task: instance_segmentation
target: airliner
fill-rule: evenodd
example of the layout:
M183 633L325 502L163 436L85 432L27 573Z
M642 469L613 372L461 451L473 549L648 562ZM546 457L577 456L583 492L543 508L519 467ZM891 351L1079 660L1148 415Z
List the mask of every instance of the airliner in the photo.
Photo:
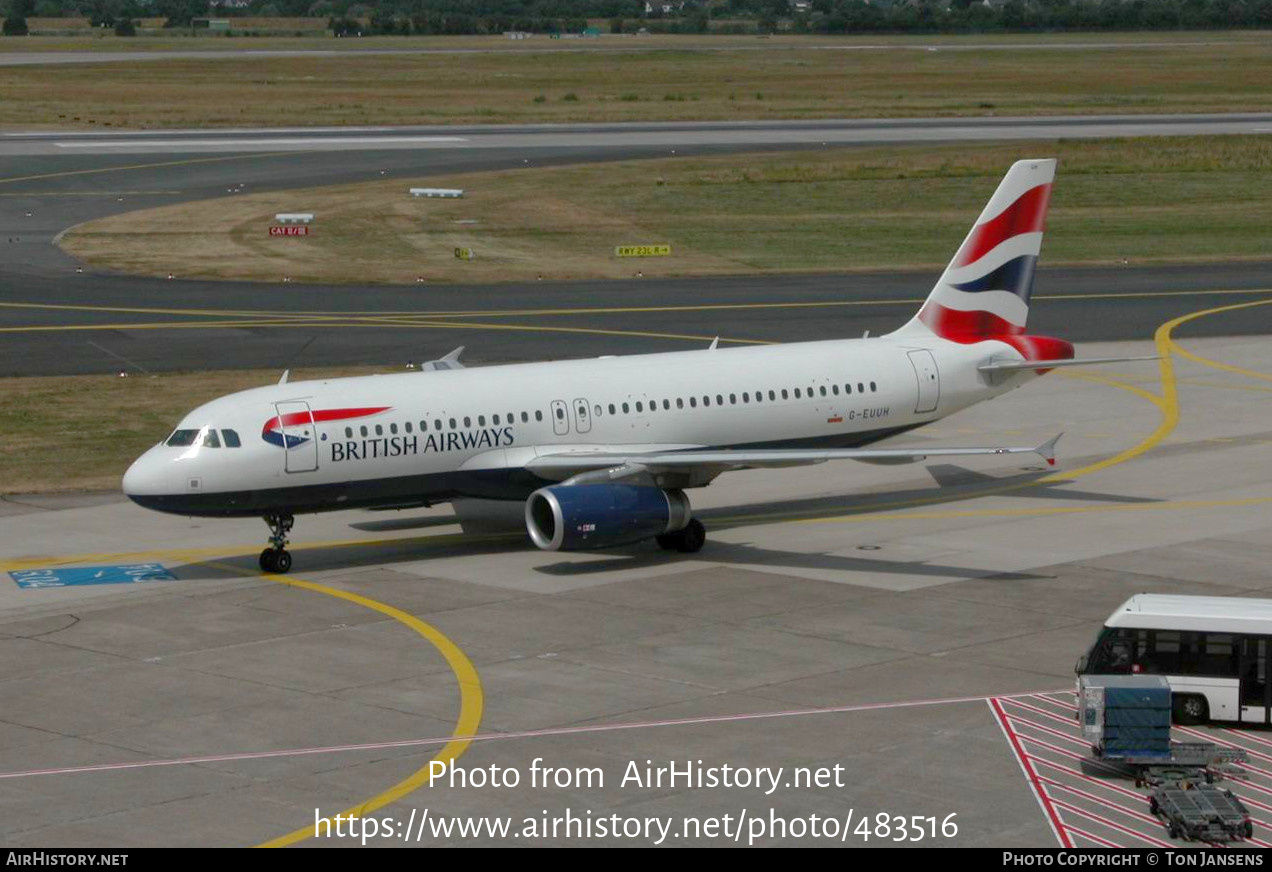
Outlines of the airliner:
M664 549L693 554L707 538L685 492L708 485L725 472L849 460L885 464L913 462L935 456L1038 454L1053 465L1057 437L1037 446L934 447L869 447L1005 393L1057 367L1114 360L1077 360L1070 342L1024 332L1056 161L1022 160L1012 166L915 317L894 332L878 337L677 352L468 368L453 354L413 372L362 377L280 383L223 396L190 412L168 437L134 462L123 477L123 492L144 508L188 516L262 516L271 532L258 563L264 572L286 573L293 564L286 547L295 515L346 509L396 509L470 500L524 502L523 521L532 543L544 550L586 550L653 540Z

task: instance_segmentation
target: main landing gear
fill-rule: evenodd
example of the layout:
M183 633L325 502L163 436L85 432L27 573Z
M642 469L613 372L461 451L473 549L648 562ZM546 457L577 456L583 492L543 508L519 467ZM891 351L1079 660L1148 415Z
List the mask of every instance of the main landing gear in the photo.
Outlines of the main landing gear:
M682 553L696 553L702 549L706 540L706 533L704 525L694 517L683 529L660 535L655 539L662 549L670 551L678 551Z
M283 574L288 572L292 566L292 557L286 549L288 542L287 536L294 524L294 517L289 514L273 514L263 517L271 532L270 541L272 547L264 549L259 556L259 567L266 572Z

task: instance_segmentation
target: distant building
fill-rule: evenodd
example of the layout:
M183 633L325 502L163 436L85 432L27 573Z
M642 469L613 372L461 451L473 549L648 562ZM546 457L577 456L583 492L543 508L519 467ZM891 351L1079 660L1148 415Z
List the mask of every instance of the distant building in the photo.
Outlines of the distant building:
M645 14L648 15L658 13L665 15L671 15L684 9L685 4L684 0L646 0L645 5Z

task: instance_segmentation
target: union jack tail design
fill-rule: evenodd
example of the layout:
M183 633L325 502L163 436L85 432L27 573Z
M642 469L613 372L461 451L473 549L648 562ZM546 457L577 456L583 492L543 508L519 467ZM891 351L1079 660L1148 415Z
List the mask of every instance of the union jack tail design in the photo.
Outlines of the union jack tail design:
M1019 161L1012 166L915 318L898 332L902 334L923 332L961 343L1020 336L1025 330L1035 268L1041 249L1046 213L1056 168L1055 159Z

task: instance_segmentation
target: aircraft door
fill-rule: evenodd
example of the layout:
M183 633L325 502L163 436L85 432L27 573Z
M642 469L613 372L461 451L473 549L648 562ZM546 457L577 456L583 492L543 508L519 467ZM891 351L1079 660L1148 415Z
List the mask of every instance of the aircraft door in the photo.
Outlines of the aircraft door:
M591 426L591 416L588 401L584 398L578 398L573 402L574 422L576 432L581 433L586 433L590 432Z
M550 411L552 419L553 430L556 435L566 435L569 431L569 423L566 402L559 400L553 400L550 405Z
M304 401L286 401L275 404L278 415L278 431L284 447L284 467L286 473L300 473L314 471L318 469L318 442L316 428L310 406Z
M931 352L925 350L910 350L908 354L916 375L918 390L918 396L915 413L921 414L935 411L939 402L940 392L939 374L935 360Z

